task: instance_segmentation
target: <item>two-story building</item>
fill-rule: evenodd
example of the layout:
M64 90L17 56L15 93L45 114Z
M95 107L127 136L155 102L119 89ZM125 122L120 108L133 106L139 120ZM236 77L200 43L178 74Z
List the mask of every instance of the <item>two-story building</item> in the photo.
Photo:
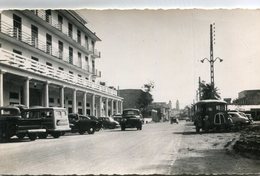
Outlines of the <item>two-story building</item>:
M101 41L86 25L86 21L77 13L71 10L7 10L0 12L0 106L4 106L12 104L23 104L27 106L46 106L44 107L55 106L66 107L69 112L99 116L105 116L122 112L122 98L117 95L117 90L101 85L98 80L101 76L101 72L98 71L95 63L96 59L100 59L101 54L95 47L96 42Z

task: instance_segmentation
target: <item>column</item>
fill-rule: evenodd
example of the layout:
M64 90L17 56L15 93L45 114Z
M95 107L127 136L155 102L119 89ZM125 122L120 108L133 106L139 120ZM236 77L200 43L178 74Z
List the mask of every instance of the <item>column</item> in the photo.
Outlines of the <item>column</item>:
M102 109L103 105L102 98L100 95L99 104L99 117L103 116L102 115Z
M0 71L0 106L4 106L4 101L3 94L4 96L3 83L3 75L4 73L1 69Z
M118 100L116 100L115 104L116 102L116 114L118 114L119 113L118 108Z
M105 116L109 117L108 116L108 98L106 98L105 103L106 104L105 107Z
M123 112L123 101L120 101L120 114L124 113Z
M64 107L64 86L60 87L60 106L63 107Z
M115 100L111 99L111 116L115 115L114 114L114 101Z
M45 107L49 107L49 85L48 80L45 84L44 89L44 96L45 94L44 101L44 105Z
M91 115L96 116L95 109L95 94L93 94L92 97L91 112Z
M76 95L77 91L75 88L73 91L73 98L72 107L72 111L73 113L77 113L77 106Z
M85 92L83 92L83 101L82 105L83 115L86 116L86 106L87 100L86 102L87 98L87 93Z
M24 96L23 100L23 104L28 107L30 106L29 97L29 84L30 78L27 77L24 83L23 90L23 96Z

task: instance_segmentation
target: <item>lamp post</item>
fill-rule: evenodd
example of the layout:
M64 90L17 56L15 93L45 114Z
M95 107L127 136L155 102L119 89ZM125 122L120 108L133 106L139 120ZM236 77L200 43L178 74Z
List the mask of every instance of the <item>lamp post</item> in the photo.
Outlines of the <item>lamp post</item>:
M206 58L202 59L201 61L203 64L206 59L210 64L210 75L211 81L211 85L214 89L214 64L216 60L219 60L221 62L224 60L222 59L218 57L217 56L214 60L213 51L213 44L214 44L216 43L212 41L216 39L214 38L213 40L213 31L214 32L216 32L212 30L214 24L215 25L215 23L212 24L210 24L210 59ZM215 30L215 26L214 27ZM214 35L215 37L215 33Z

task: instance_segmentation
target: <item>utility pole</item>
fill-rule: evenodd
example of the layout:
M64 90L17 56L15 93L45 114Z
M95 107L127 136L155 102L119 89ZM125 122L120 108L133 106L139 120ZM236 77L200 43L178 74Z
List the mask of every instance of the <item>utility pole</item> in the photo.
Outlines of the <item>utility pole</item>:
M201 99L201 78L199 76L199 82L198 95L199 93L198 98L200 101Z
M218 60L221 62L224 60L218 57L214 59L213 50L213 45L215 44L214 40L215 42L215 23L212 24L210 24L210 59L206 58L202 59L201 61L203 64L204 60L207 60L210 64L210 75L211 85L214 89L214 63L217 59Z

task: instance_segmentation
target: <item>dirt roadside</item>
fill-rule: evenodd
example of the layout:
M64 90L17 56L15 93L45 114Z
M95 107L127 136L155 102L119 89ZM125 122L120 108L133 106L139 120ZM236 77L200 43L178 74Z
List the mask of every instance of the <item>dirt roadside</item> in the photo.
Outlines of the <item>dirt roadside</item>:
M207 133L195 134L195 128L191 122L186 124L185 131L178 135L183 135L182 140L181 146L179 150L178 156L171 169L170 175L189 174L195 175L200 174L215 174L213 175L227 174L234 175L232 174L260 175L260 160L253 159L247 158L236 153L231 149L231 145L233 145L235 141L239 139L240 134L239 132L223 133Z

